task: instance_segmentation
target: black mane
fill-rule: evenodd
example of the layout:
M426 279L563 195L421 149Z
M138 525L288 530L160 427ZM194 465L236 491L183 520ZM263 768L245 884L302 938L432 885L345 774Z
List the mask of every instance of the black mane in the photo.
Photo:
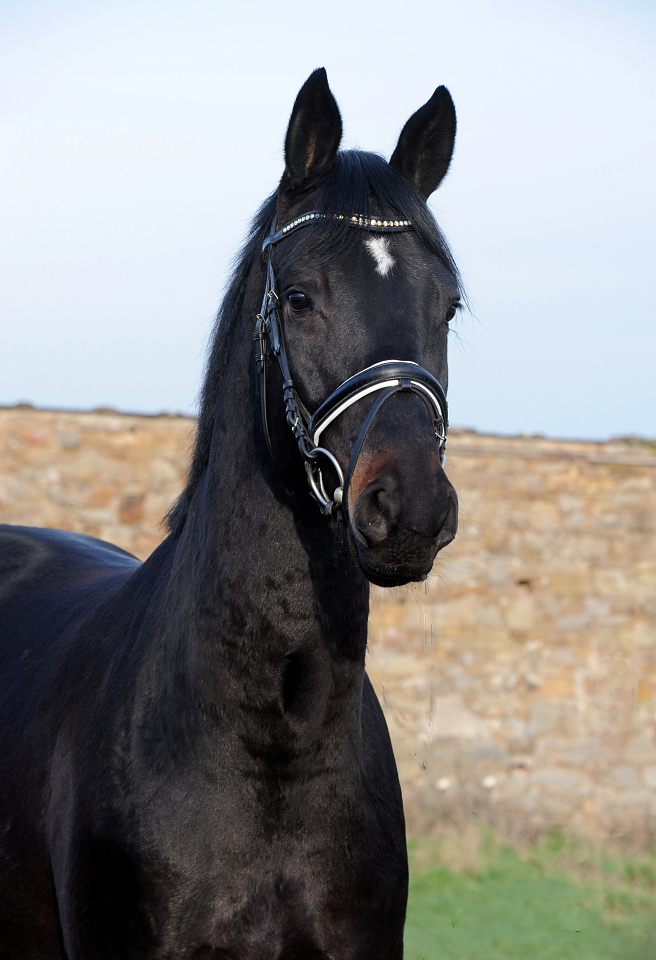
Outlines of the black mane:
M458 270L446 241L433 215L417 190L378 154L356 150L338 152L333 168L323 181L313 204L314 209L330 214L357 214L410 220L422 241L454 275L459 288L462 286ZM183 528L190 502L207 466L212 438L217 399L223 382L233 339L241 317L247 279L254 262L261 254L261 244L271 229L276 207L276 192L264 202L252 221L247 238L235 262L234 274L220 306L209 346L204 382L199 395L199 409L196 439L186 486L166 518L170 533L178 534ZM340 221L330 220L306 227L309 241L318 252L328 252L334 244L362 241L366 236L366 232L353 229Z

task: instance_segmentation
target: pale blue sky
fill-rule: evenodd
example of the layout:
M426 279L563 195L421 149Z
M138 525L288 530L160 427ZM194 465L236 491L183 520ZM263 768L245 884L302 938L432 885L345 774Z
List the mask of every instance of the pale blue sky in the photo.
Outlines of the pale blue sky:
M656 435L656 186L656 4L598 2L365 2L340 0L317 6L290 0L233 4L201 2L0 0L0 404L25 400L57 407L192 411L201 376L204 345L232 256L256 207L275 186L282 168L281 144L296 91L314 67L324 65L345 119L345 144L390 153L404 121L443 82L450 88L458 109L459 135L451 173L431 202L465 275L476 319L463 317L451 346L451 422L497 432L542 432L562 436Z

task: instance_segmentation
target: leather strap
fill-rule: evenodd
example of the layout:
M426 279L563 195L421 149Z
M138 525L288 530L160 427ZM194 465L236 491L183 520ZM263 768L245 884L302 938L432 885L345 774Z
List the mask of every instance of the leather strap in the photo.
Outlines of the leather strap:
M318 443L319 436L328 425L355 402L369 394L398 384L402 381L409 381L413 391L419 393L427 402L434 424L437 424L436 433L439 440L445 443L448 426L448 408L446 398L439 382L427 371L412 361L387 360L368 367L342 383L316 410L309 423L309 433L314 443Z

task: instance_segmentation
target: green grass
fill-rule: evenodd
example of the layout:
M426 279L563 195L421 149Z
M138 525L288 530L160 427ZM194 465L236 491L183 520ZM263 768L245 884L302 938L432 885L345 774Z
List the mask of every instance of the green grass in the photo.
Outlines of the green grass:
M410 843L411 881L406 930L406 960L563 960L656 960L656 857L633 857L601 850L556 835L534 847L516 848L500 843L493 833L475 833L463 837L428 838Z

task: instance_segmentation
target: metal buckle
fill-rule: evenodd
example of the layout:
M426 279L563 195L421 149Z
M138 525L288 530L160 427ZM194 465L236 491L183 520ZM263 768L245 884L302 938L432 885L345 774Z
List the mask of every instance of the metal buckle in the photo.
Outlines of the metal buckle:
M344 487L344 476L340 464L332 453L323 447L315 447L310 453L310 459L305 461L305 469L312 494L325 515L330 515L341 507ZM335 488L331 499L326 492L321 468L316 461L318 455L322 455L329 459L337 474L339 483Z

